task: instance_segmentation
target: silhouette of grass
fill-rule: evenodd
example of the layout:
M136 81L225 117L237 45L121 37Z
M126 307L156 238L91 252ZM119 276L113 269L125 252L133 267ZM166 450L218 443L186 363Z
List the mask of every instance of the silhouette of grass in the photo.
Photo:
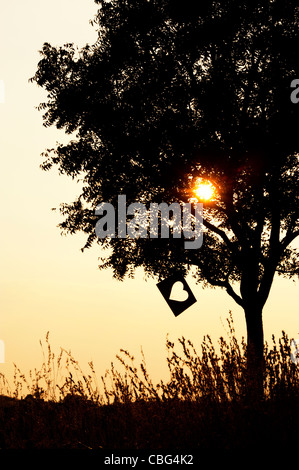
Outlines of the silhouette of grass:
M178 340L181 353L167 337L166 343L169 380L154 384L149 376L144 355L140 364L136 367L134 358L127 350L121 350L116 357L121 369L117 369L113 363L99 382L92 362L88 363L90 372L86 375L71 354L62 348L57 358L52 351L47 332L45 352L42 342L43 362L40 370L29 371L29 379L15 365L14 384L10 385L3 374L0 375L0 449L19 448L153 449L173 449L247 448L254 445L256 449L267 444L292 445L298 438L297 424L299 416L299 367L290 360L290 340L284 331L278 342L272 336L272 348L265 342L264 399L253 401L246 393L247 382L246 371L246 344L243 337L240 345L236 339L231 313L227 320L229 328L227 339L220 337L218 354L208 334L202 341L200 355L191 342L183 337Z

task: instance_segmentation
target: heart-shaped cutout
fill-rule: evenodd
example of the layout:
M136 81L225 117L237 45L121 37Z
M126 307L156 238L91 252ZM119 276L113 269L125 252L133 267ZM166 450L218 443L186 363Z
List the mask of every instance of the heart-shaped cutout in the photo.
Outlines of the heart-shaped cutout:
M184 284L180 281L178 281L173 284L170 295L169 300L172 300L182 302L186 301L189 297L189 293L184 289Z

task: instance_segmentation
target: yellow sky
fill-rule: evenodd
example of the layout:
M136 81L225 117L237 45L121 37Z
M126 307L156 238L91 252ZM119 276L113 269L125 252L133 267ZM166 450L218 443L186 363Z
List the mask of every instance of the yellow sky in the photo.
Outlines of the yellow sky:
M42 114L33 108L44 99L44 92L27 81L34 75L39 57L38 51L46 41L54 45L72 42L80 46L95 40L95 33L89 23L97 9L91 0L55 0L49 3L43 0L17 0L3 3L0 19L0 78L5 84L5 102L0 104L0 154L1 162L0 185L1 203L0 338L5 344L5 364L0 364L0 370L11 379L14 362L25 372L40 366L42 359L39 339L44 340L46 332L50 330L50 341L55 353L61 346L71 351L84 369L88 361L93 360L99 377L107 369L121 347L138 356L142 345L154 381L166 373L166 356L165 343L167 332L173 341L182 335L193 340L197 347L206 333L216 339L225 332L223 325L230 309L233 311L238 336L246 334L243 312L224 291L203 289L191 279L187 279L197 299L196 303L175 319L156 286L156 281L144 281L142 272L138 272L135 280L120 282L113 280L111 271L102 272L97 269L97 257L101 255L97 246L82 254L80 250L86 239L81 235L62 237L57 226L61 217L50 210L63 202L71 202L78 193L77 183L58 175L56 170L47 173L40 170L41 154L46 148L55 146L56 141L66 140L62 132L42 127ZM265 339L270 339L272 333L279 335L283 329L292 337L299 337L298 310L298 284L278 278L274 284L270 298L264 310Z

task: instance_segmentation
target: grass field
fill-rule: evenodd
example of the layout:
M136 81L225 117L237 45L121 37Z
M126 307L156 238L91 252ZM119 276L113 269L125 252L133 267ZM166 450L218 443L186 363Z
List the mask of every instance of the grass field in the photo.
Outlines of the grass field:
M57 358L52 351L47 334L45 352L43 347L44 360L42 369L28 372L28 378L15 366L14 385L8 384L5 377L1 375L0 400L0 449L176 449L195 449L199 450L218 449L254 449L277 446L297 447L299 415L299 367L290 360L290 340L284 332L277 342L273 336L271 347L265 343L264 397L254 398L246 393L248 382L246 375L246 346L244 339L239 345L235 337L232 319L228 318L229 334L227 339L220 338L218 355L209 337L205 337L199 354L194 348L191 342L181 337L176 345L167 339L169 379L154 385L147 372L145 360L136 366L134 359L128 351L123 351L117 356L118 368L112 364L111 369L98 379L92 363L89 363L89 374L84 374L76 360L63 348Z

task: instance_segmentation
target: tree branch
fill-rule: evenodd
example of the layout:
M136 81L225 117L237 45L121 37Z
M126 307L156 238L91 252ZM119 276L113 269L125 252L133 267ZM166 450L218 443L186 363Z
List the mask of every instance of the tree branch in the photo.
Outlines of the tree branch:
M279 240L281 221L279 208L278 199L276 191L274 191L273 199L272 216L272 226L269 241L269 254L264 265L264 273L258 291L258 296L260 304L263 307L269 295L270 290L274 277L277 266L279 261L281 250L281 246Z
M286 235L281 241L281 246L283 251L299 234L299 230L296 230L298 231L287 233Z
M244 303L242 298L237 294L235 292L229 283L227 282L226 290L227 292L235 301L237 303L243 308L244 308Z
M214 232L220 236L227 245L228 246L232 249L233 252L234 248L233 244L226 234L225 232L209 222L207 220L203 219L203 225L207 226L206 227Z
M205 276L205 277L208 282L213 286L225 288L227 292L235 301L237 303L243 308L244 308L244 303L242 298L234 291L232 287L229 283L228 280L223 281L210 278L206 273Z

